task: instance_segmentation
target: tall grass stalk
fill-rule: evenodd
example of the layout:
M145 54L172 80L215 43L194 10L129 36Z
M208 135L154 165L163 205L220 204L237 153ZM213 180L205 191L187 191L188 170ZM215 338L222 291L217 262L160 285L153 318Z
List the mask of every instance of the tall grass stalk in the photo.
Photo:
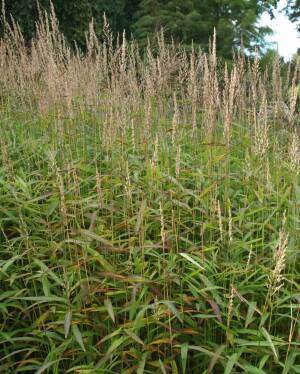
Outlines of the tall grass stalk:
M155 41L142 53L135 41L126 41L126 35L114 37L105 19L101 40L97 39L92 22L88 28L86 52L70 47L62 35L53 10L49 16L41 11L35 38L27 45L17 24L4 20L5 34L0 43L1 128L0 203L0 371L6 373L192 373L299 373L299 274L299 206L300 198L299 161L299 94L300 63L292 64L284 76L279 57L266 70L262 69L259 57L248 57L239 51L227 67L218 57L215 33L208 55L194 46L189 51L164 37L163 31L159 32Z

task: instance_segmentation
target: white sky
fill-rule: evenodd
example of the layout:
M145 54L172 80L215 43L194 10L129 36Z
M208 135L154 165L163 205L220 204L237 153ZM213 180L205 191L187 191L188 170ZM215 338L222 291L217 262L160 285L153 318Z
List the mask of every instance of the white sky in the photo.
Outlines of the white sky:
M285 60L290 59L292 55L296 53L297 49L300 48L300 40L299 35L296 30L295 24L291 23L284 13L279 12L286 4L287 0L280 0L278 5L278 9L275 13L275 17L272 21L267 13L263 14L259 23L263 26L267 25L273 29L274 34L266 38L268 42L275 42L273 48L277 50L277 42L278 46L279 54L285 58Z

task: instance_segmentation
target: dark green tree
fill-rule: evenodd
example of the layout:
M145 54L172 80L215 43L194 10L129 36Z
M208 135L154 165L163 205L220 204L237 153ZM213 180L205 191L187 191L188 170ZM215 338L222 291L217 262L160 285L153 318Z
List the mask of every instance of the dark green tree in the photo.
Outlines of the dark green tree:
M103 14L106 13L107 18L114 33L121 32L125 29L129 35L130 31L130 26L133 14L137 10L138 0L52 0L56 15L59 21L60 29L71 43L74 39L79 45L83 46L85 41L85 33L88 28L89 23L93 18L98 35L102 32ZM48 12L50 11L50 0L14 0L10 0L5 2L5 12L8 22L12 16L19 25L24 35L27 40L33 37L35 33L35 23L38 19L38 7Z
M216 27L219 51L224 57L230 57L232 52L233 47L240 45L242 38L245 47L249 49L257 47L262 47L264 43L264 36L272 30L266 27L258 27L257 22L261 14L266 11L271 12L277 1L273 0L190 0L183 1L179 0L141 0L138 11L135 14L132 29L136 38L140 40L142 44L146 44L146 39L163 26L167 36L173 36L176 40L186 44L190 44L192 40L196 43L203 47L207 47L209 37L212 35L214 27Z
M297 25L298 32L300 33L300 0L288 0L286 8L285 7L286 13L291 21L296 23Z
M61 30L70 42L75 41L83 48L85 41L85 35L89 22L93 19L97 35L101 35L104 11L114 34L122 33L125 28L127 37L134 36L141 46L145 46L147 39L153 37L156 31L163 27L167 38L174 37L175 41L188 45L193 41L206 50L209 38L212 34L215 26L217 33L217 38L219 54L227 58L231 57L233 47L239 46L242 38L245 47L250 49L264 45L264 36L270 30L257 26L257 20L264 11L271 11L279 0L148 0L52 0ZM38 1L42 10L50 11L50 0L6 0L5 7L6 19L10 20L11 15L19 25L27 41L35 35L35 23L38 18ZM300 0L292 0L296 3Z

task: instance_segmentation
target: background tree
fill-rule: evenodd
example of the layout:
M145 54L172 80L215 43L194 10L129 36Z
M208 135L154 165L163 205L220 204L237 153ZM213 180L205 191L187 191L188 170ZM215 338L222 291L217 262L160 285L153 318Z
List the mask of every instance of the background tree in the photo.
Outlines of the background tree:
M130 30L130 21L137 6L139 0L52 0L56 15L58 19L61 30L69 41L75 41L82 47L85 42L85 33L88 28L89 22L93 19L99 35L102 29L103 15L105 12L113 32L123 31L124 28L129 34ZM35 23L38 18L38 7L47 11L50 10L50 0L39 0L39 3L35 0L10 0L5 3L5 13L8 20L12 17L19 25L26 39L33 38L35 31Z
M286 13L291 21L297 23L297 28L299 33L300 31L300 0L288 0L287 5L286 9L285 7Z
M215 27L217 31L217 38L219 54L230 59L233 47L238 47L243 39L244 46L249 49L264 46L264 37L271 29L257 26L257 22L261 14L266 11L271 12L278 0L150 0L52 0L61 30L70 42L75 40L82 48L85 42L85 33L88 28L88 24L93 17L97 34L101 34L104 11L114 34L121 33L125 30L128 38L132 34L142 47L146 45L148 36L150 38L162 27L164 27L166 37L170 39L171 34L176 41L188 45L193 42L206 49L208 45L208 41ZM10 14L19 24L26 39L33 37L35 30L35 23L38 18L38 9L37 0L7 0L5 6L6 18L10 19ZM48 11L50 10L50 0L39 0L40 7Z
M135 36L142 44L146 44L146 38L163 25L168 36L173 36L176 40L186 44L190 44L192 40L203 47L207 47L208 38L212 35L214 26L216 28L217 34L219 52L225 57L230 57L233 48L239 45L242 37L245 48L251 49L264 46L264 36L272 31L266 27L258 27L257 20L264 11L271 11L276 4L276 1L239 0L188 0L184 1L178 0L141 0L138 11L134 14L134 24L131 26Z

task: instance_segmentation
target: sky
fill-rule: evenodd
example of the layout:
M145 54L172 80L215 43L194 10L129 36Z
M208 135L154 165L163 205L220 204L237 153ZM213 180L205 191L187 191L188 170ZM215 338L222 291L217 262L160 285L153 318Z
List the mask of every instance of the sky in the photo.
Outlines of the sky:
M273 35L266 38L268 42L275 42L273 48L277 50L277 42L278 46L279 54L284 57L285 60L289 60L292 56L292 55L296 53L298 48L300 48L300 36L296 30L295 24L291 23L284 13L279 12L286 4L287 0L280 0L277 11L275 13L275 17L272 21L267 13L263 14L260 21L260 25L266 25L272 28L274 32Z

